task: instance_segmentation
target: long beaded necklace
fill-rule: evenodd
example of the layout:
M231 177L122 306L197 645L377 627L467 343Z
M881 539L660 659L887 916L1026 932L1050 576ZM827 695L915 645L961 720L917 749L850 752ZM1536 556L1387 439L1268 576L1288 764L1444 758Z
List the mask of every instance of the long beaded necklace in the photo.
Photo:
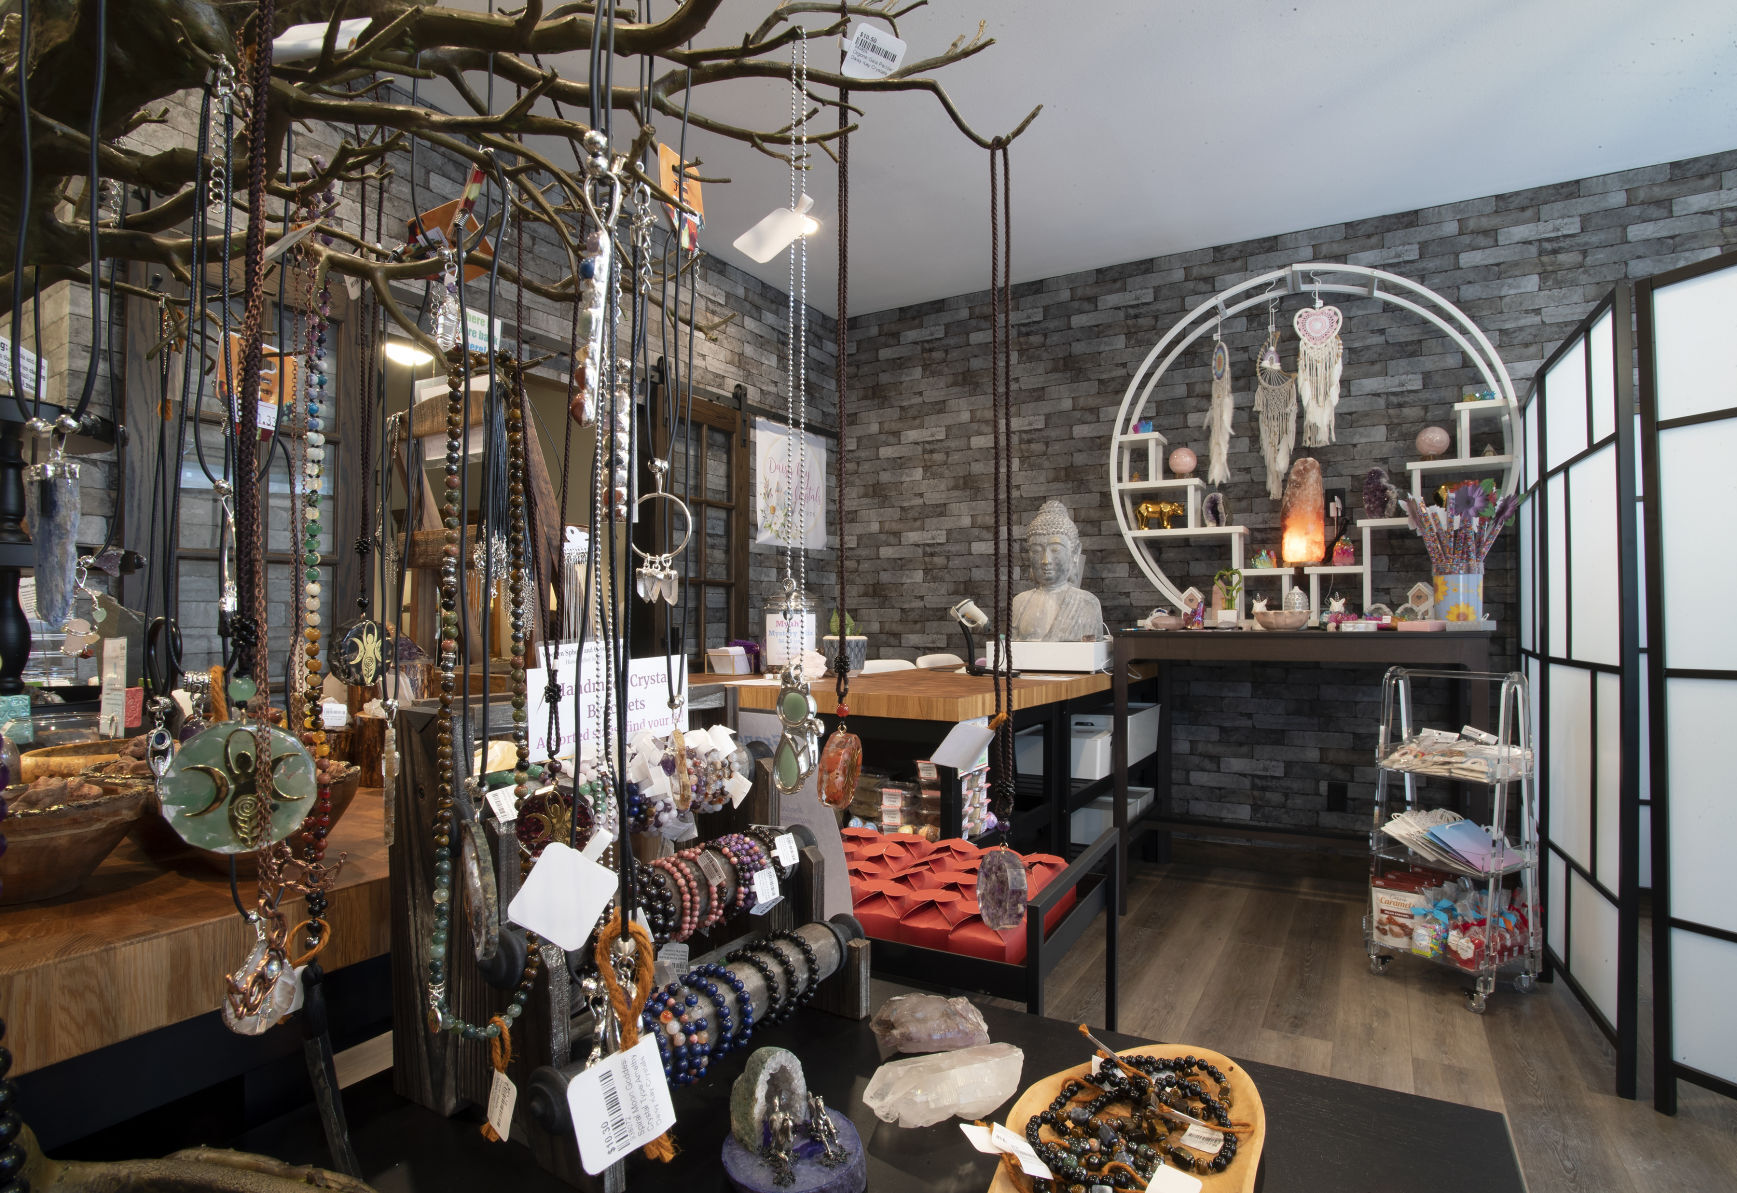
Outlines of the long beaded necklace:
M439 667L441 674L437 723L437 805L433 828L435 883L433 894L433 927L427 953L428 1024L431 1032L450 1031L470 1040L495 1039L522 1014L541 964L539 943L534 936L528 940L525 970L505 1010L485 1025L471 1025L451 1013L448 999L446 962L450 937L457 769L453 701L457 683L459 641L460 527L466 514L461 505L462 474L464 466L466 367L485 367L488 358L470 355L462 345L448 352L447 450L442 503L443 549L439 587L440 615ZM513 700L517 753L514 774L516 800L528 794L528 740L526 736L524 642L521 602L524 581L523 494L523 392L517 363L503 353L497 362L498 374L510 377L514 396L508 401L510 474L518 480L517 494L509 487L509 504L516 499L509 538L513 591ZM473 864L487 865L485 849L472 836ZM473 816L459 830L475 834Z
M331 296L329 282L322 280L317 295L313 293L315 264L311 253L306 263L308 291L302 377L302 436L299 442L296 465L299 499L296 504L298 538L304 579L299 587L302 659L297 669L301 677L303 742L317 759L329 753L324 730L320 655L322 598L323 592L319 577L322 493L326 450L325 409L328 380L326 360ZM327 208L336 200L335 190L329 185L321 198ZM320 204L312 204L303 214L306 219L314 219ZM324 170L324 163L318 157L311 160L316 173Z

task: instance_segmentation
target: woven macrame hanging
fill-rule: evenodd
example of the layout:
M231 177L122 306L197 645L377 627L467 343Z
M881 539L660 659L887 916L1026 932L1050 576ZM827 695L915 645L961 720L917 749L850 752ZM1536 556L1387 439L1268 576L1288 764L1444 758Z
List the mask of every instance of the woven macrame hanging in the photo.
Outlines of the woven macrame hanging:
M1228 456L1234 407L1228 350L1223 340L1215 333L1211 365L1212 379L1211 402L1205 417L1205 425L1209 433L1209 458L1208 483L1216 485L1227 483L1230 478Z
M1339 334L1343 321L1343 314L1337 307L1321 305L1317 295L1317 306L1300 309L1293 322L1299 339L1297 390L1304 414L1303 443L1305 447L1326 446L1334 441L1334 423L1343 366L1343 347Z
M1297 388L1295 376L1282 370L1278 348L1279 333L1269 314L1269 335L1257 360L1254 405L1259 424L1262 455L1266 466L1266 478L1269 497L1275 500L1280 498L1296 439Z

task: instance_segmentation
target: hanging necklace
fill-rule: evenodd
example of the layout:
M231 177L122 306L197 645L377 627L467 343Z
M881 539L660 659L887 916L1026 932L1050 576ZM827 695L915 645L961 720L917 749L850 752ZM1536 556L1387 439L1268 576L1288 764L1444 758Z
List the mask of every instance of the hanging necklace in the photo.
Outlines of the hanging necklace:
M821 753L819 789L822 802L833 808L847 807L854 797L862 763L861 738L847 730L850 671L847 587L846 512L847 421L846 417L848 324L849 92L841 85L838 109L838 265L835 370L836 417L839 448L837 457L835 506L838 530L837 579L837 650L833 663L838 724Z
M1024 920L1027 883L1023 860L1006 845L1014 801L1011 640L1012 527L1011 276L1011 177L1007 146L998 138L990 149L990 191L992 262L991 297L991 386L994 407L995 501L996 514L993 605L996 639L993 652L995 709L989 725L996 734L991 744L994 791L991 801L1002 843L982 856L979 866L978 899L983 922L996 932L1017 926Z
M1340 333L1344 316L1338 307L1324 304L1317 286L1313 306L1299 310L1294 319L1294 327L1299 338L1297 390L1304 416L1303 446L1327 446L1335 439L1335 410L1340 394L1340 384L1343 367L1343 347Z
M1284 483L1296 437L1296 376L1283 371L1279 353L1280 337L1276 322L1278 299L1268 303L1268 334L1256 362L1256 387L1254 405L1258 417L1269 498L1277 501L1282 495Z
M788 250L790 255L785 516L783 520L786 554L783 607L786 655L777 707L783 731L773 759L772 777L781 794L799 791L817 766L817 746L824 729L803 670L803 649L796 645L796 625L808 610L806 590L806 517L803 504L806 498L806 238L798 236ZM807 161L807 36L803 30L792 44L791 73L791 209L805 210Z

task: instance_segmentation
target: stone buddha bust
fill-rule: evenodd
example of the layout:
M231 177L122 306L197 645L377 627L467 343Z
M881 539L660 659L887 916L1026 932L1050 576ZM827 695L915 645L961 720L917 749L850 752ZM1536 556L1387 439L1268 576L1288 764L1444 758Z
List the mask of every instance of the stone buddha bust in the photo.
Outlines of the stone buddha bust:
M1015 641L1077 641L1098 638L1103 633L1102 609L1097 597L1078 586L1083 575L1083 556L1078 529L1060 500L1048 500L1025 529L1028 574L1036 586L1013 596L1011 637Z

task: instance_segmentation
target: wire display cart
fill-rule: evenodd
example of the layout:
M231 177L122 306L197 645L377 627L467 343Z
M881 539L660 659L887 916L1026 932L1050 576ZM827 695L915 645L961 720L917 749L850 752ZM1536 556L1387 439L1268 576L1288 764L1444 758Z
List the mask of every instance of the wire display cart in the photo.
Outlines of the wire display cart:
M1522 672L1486 673L1392 667L1384 677L1381 721L1376 752L1378 776L1371 832L1371 901L1363 923L1371 972L1383 975L1394 956L1414 955L1473 977L1467 1008L1481 1015L1501 975L1511 976L1516 991L1531 992L1542 967L1542 909L1539 901L1537 796L1529 687ZM1495 732L1440 730L1417 725L1412 689L1413 679L1489 685L1497 690ZM1444 876L1461 896L1460 905L1411 892L1430 875ZM1450 806L1457 803L1467 811L1463 819Z

